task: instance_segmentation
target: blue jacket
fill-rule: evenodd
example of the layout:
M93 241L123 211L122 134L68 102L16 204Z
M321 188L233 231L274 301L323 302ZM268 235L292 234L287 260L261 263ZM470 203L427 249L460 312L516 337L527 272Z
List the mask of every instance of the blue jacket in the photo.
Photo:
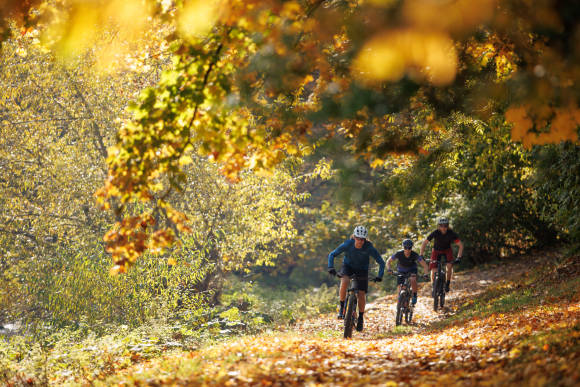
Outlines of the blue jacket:
M348 239L328 255L328 268L334 268L334 258L344 252L345 256L343 263L355 270L360 271L368 271L370 257L372 256L379 265L379 270L378 277L383 277L385 267L385 263L378 251L374 247L371 242L366 241L361 249L356 249L354 239Z

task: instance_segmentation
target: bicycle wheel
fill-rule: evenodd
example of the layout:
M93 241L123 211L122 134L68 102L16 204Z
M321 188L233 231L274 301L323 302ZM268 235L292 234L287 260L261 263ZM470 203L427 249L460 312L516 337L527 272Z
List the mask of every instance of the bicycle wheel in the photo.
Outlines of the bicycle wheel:
M434 281L433 282L433 293L432 293L434 304L433 303L434 311L436 311L438 310L439 298L438 290L439 288L439 278L440 277L436 276Z
M445 303L445 293L443 290L440 295L440 299L439 303L441 308L443 308Z
M397 305L396 318L396 326L401 325L403 314L404 302L405 292L400 292L398 299Z
M355 322L356 302L356 296L353 294L348 294L346 302L346 310L344 320L344 338L350 338L352 335L353 327Z
M408 324L410 324L412 320L413 314L413 307L411 306L409 306L405 314L405 322Z

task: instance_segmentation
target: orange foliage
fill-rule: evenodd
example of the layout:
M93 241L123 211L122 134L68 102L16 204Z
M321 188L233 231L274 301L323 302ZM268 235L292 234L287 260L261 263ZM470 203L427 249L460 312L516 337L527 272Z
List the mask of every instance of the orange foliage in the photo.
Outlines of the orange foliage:
M509 108L506 112L506 120L512 124L512 138L516 141L521 141L526 148L530 148L534 145L540 145L567 141L578 142L578 128L580 125L580 110L574 105L564 108L551 108L547 106L542 106L538 109L534 110L531 105L524 105L522 106ZM531 130L536 128L536 133Z
M64 0L46 14L43 38L67 56L89 46L105 23L117 25L119 35L103 53L102 69L127 53L124 42L140 37L143 41L152 20L170 25L164 47L174 47L174 65L161 79L157 88L147 90L133 109L133 119L124 124L108 160L110 177L97 195L102 206L122 217L127 206L140 201L149 212L165 208L173 225L165 228L174 232L187 229L184 216L171 213L169 203L157 200L171 191L182 176L182 159L193 149L221 164L222 173L235 182L240 171L247 168L270 172L288 155L300 156L304 145L334 136L338 130L348 138L350 151L378 166L389 152L400 154L417 153L420 145L415 138L393 141L393 133L426 124L412 119L426 108L414 106L414 98L423 94L426 104L439 109L427 123L430 128L442 127L451 111L463 110L468 115L490 117L500 107L512 104L505 116L513 125L513 138L527 147L566 140L577 141L578 109L576 105L578 72L574 54L560 49L549 39L565 30L564 8L560 3L481 0L435 1L409 0L402 2L386 0L330 2L325 1L239 0L189 0L181 2L149 0L106 0L95 2ZM123 224L106 239L112 243L128 242L127 248L142 248L133 241L140 238L143 230L123 231ZM110 248L124 262L132 262L141 252ZM381 116L393 110L404 119L386 124ZM365 113L359 102L377 105ZM17 2L9 1L9 8L19 10ZM368 142L356 143L363 133ZM319 131L313 137L313 124ZM493 68L496 76L486 73ZM532 92L517 94L522 89Z
M300 322L296 327L280 327L282 332L243 337L193 352L181 353L131 367L115 376L114 382L165 385L211 383L215 385L296 385L315 384L413 386L436 385L549 385L576 386L580 381L580 370L577 366L580 335L580 294L577 289L568 294L550 297L548 289L561 287L561 283L534 282L539 299L505 311L468 317L455 323L445 322L451 314L438 314L419 308L418 324L407 327L408 333L391 331L395 301L394 294L367 306L365 331L346 341L338 336L343 323L328 315L312 320ZM497 293L501 296L521 293L528 274L517 274L529 268L529 260L514 264L504 263L491 270L459 274L452 286L451 309L469 309L475 301L486 307L486 296ZM567 280L578 280L580 269L577 262L565 268ZM419 305L427 303L429 290L427 284L420 293ZM486 292L485 288L496 279L505 277L510 273L517 277L497 282ZM484 294L468 294L478 289Z

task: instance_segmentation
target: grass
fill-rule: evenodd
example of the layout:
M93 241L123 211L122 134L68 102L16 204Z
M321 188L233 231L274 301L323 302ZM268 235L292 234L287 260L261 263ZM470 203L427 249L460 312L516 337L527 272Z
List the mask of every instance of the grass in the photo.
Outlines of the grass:
M302 289L294 292L286 290L274 289L246 283L233 279L223 297L221 305L204 313L203 319L196 323L174 319L156 320L137 328L119 325L103 333L90 330L90 326L84 326L80 329L68 328L49 330L35 337L25 336L14 336L0 341L0 385L13 383L17 385L36 384L59 384L72 382L91 383L133 365L177 351L189 351L206 347L242 336L260 333L267 335L269 330L281 325L286 326L297 320L316 316L336 309L336 289L324 286L314 289ZM320 332L320 336L335 337L336 332Z
M343 332L338 330L332 329L324 329L317 331L314 335L315 337L323 339L327 339L342 338L342 336Z
M545 265L526 275L504 279L479 295L468 300L450 320L436 325L437 332L427 329L426 335L413 335L413 326L401 325L372 339L387 339L384 345L391 345L395 351L416 346L419 350L417 367L421 367L427 385L443 375L450 380L487 380L497 384L530 385L557 384L561 375L567 385L573 385L575 371L565 367L574 367L576 355L579 351L580 326L577 314L579 276L554 277L549 274L559 267L552 265ZM147 381L151 380L171 384L187 381L192 384L209 382L208 377L216 377L222 382L228 380L233 383L237 376L258 375L264 383L279 380L284 372L293 374L296 382L303 382L302 373L310 367L323 367L312 372L329 372L341 368L333 366L336 359L352 365L353 360L348 357L341 358L341 330L325 328L309 334L306 344L303 339L304 332L273 332L233 340L226 345L220 345L213 348L205 346L194 354L192 359L160 359L141 371L127 375L115 375L105 381L115 383L130 380ZM457 363L448 361L456 356L456 346L463 355L468 352L471 356ZM373 351L372 342L364 341L351 342L350 346L361 346ZM559 325L559 315L570 312L570 318ZM405 377L407 366L402 366L399 376ZM416 352L404 352L403 356L417 356ZM448 364L451 369L437 368L441 364ZM440 336L448 346L441 348ZM312 362L311 355L319 358L320 362ZM351 370L340 377L348 378ZM573 309L568 309L568 300L571 304ZM332 364L325 362L333 358Z
M404 325L394 326L390 331L388 331L377 334L375 338L378 340L380 339L391 338L405 335L413 333L414 326Z
M557 264L544 263L518 277L505 279L491 286L483 293L474 298L465 299L455 313L446 319L433 324L432 328L437 329L462 323L472 318L482 318L496 314L505 313L520 309L531 308L549 302L570 300L577 294L580 288L580 275L560 278L555 278L553 273L567 263Z

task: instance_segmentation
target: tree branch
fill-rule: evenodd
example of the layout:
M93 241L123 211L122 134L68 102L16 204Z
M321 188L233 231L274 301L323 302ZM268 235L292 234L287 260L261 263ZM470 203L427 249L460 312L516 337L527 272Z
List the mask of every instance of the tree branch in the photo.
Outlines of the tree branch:
M32 241L36 244L38 244L38 242L36 236L25 231L19 230L10 230L2 228L0 228L0 233L10 234L15 235L21 235L26 237Z

